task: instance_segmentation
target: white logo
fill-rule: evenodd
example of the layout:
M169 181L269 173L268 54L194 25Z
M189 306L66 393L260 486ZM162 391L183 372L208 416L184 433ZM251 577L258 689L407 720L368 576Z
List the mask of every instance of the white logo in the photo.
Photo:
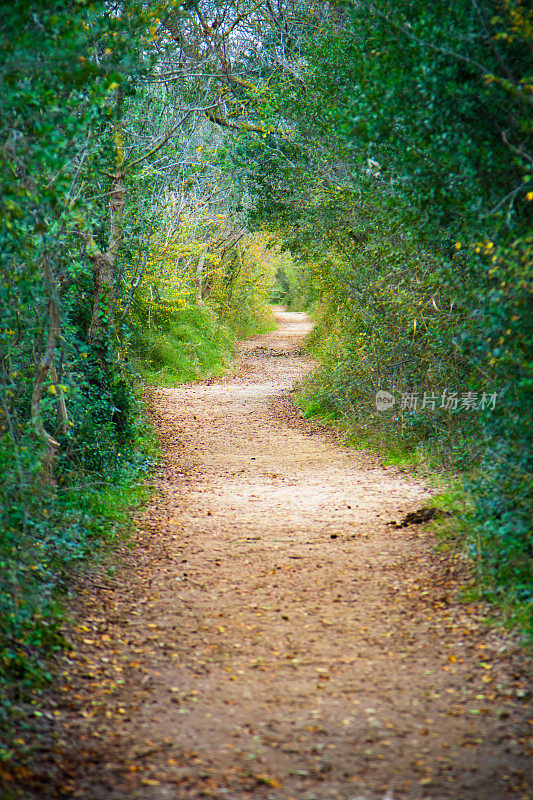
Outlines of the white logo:
M378 411L385 411L391 409L395 403L395 398L392 394L388 392L383 390L379 390L376 394L375 403L376 401L376 407Z

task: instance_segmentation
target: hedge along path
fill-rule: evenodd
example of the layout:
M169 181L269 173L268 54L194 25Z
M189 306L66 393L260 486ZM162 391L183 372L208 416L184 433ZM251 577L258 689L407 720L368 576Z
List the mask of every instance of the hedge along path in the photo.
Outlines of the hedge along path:
M60 690L51 701L54 744L24 782L38 797L80 797L94 800L192 798L311 800L394 797L469 800L527 797L527 695L524 658L510 637L485 627L480 605L459 603L456 596L467 574L462 558L436 553L431 533L419 526L396 528L388 524L419 508L430 495L426 486L376 462L371 455L343 448L336 433L300 418L290 401L291 388L313 365L299 350L310 323L306 315L278 312L279 330L240 343L240 368L233 377L151 391L151 407L164 455L156 496L139 519L134 551L127 551L113 578L102 575L86 585Z

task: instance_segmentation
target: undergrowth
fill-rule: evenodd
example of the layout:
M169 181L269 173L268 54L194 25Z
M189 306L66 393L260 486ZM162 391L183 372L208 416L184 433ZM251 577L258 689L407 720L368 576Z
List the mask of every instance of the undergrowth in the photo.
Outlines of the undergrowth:
M273 317L269 309L264 308L254 312L244 306L213 309L207 305L199 306L180 306L175 303L161 299L148 303L141 294L136 301L134 312L134 323L129 340L129 354L133 367L148 384L159 386L170 386L189 381L202 380L222 374L230 368L234 353L233 343L237 339L274 329Z
M229 363L233 352L232 339L229 332L209 309L194 307L180 308L168 302L162 301L151 306L152 316L146 315L143 325L139 324L134 327L130 345L130 357L135 368L147 383L158 386L170 385L205 378L222 373ZM139 320L146 310L140 299L135 312Z
M148 497L150 491L143 478L156 460L157 452L154 435L145 417L141 403L130 384L128 389L132 430L128 443L123 443L110 471L98 473L87 466L93 458L64 458L58 470L58 483L50 485L32 482L22 484L9 501L4 497L0 543L0 735L0 761L9 758L11 752L9 742L12 726L27 713L28 704L35 703L41 689L52 681L50 657L62 650L65 644L62 633L66 604L76 576L93 567L126 536L131 524L131 511ZM31 474L31 451L27 450L28 456L27 471ZM5 472L3 490L11 477Z

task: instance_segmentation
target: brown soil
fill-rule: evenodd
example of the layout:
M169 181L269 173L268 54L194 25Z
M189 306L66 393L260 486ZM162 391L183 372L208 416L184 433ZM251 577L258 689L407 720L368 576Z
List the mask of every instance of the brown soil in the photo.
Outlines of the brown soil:
M75 797L89 800L240 799L295 800L414 798L472 800L528 797L526 742L527 721L525 659L511 637L484 625L485 608L456 599L467 572L463 557L438 552L428 527L391 525L421 507L430 494L424 484L378 464L372 455L344 448L337 433L300 417L290 402L291 388L313 365L299 350L310 325L305 315L280 313L280 330L241 343L240 369L233 377L151 391L151 410L164 454L155 497L139 518L134 549L126 550L114 576L101 575L86 583L71 636L73 646L38 739L45 743L31 768L21 768L10 778L24 798Z

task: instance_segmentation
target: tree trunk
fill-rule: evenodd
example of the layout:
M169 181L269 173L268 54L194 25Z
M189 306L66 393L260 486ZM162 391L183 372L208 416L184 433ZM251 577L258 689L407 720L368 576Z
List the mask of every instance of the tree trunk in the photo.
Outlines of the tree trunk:
M98 346L102 347L114 325L114 288L113 284L114 272L114 264L106 253L99 252L89 257L93 267L93 305L92 316L89 331L89 339Z

